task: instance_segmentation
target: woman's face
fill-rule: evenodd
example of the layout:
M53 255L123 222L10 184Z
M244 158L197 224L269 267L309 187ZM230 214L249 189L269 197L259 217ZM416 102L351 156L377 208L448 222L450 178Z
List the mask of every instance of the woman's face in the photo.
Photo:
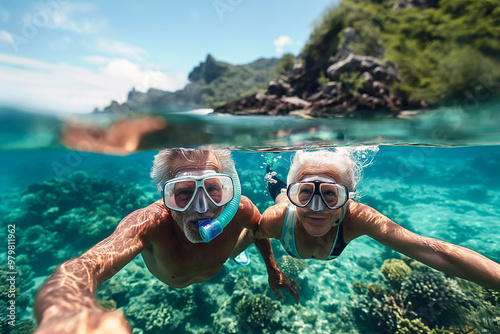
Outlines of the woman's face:
M322 201L319 197L319 195L316 195L306 207L296 207L299 222L310 235L317 237L325 235L335 224L339 218L341 213L341 208L333 210L329 209ZM337 182L333 175L338 175L329 171L322 171L318 174L307 174L308 167L303 168L304 173L300 173L301 177L298 181L313 181L317 180L325 182ZM316 209L312 211L311 207L315 201L320 201L322 209L318 210L316 204ZM317 171L317 166L313 168Z

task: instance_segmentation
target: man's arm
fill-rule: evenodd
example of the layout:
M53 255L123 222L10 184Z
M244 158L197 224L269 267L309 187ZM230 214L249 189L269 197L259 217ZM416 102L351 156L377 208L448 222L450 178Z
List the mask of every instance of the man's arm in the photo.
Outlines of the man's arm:
M261 216L259 211L255 205L245 196L241 197L240 205L238 211L237 218L240 219L244 227L240 234L236 244L229 258L234 258L250 246L254 241L254 230L258 225Z
M104 332L104 328L108 329L111 327L102 327L116 324L121 330L113 333L128 333L125 320L121 314L117 311L106 314L100 309L94 296L97 287L116 273L136 256L147 246L145 234L161 218L162 212L157 205L153 204L146 208L135 211L122 220L112 235L99 243L78 258L70 260L58 267L38 291L35 303L35 315L39 323L39 327L36 333L73 333L80 328L91 329L93 333Z
M500 291L500 265L478 253L466 248L440 240L427 237L416 234L400 226L370 207L357 204L360 206L360 210L353 221L362 229L364 233L390 248L417 260L429 266L452 275L469 280L488 288Z

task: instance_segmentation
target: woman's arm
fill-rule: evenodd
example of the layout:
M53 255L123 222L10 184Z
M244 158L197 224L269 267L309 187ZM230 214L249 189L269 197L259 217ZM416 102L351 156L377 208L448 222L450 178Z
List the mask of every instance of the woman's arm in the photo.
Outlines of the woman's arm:
M252 218L250 225L247 225L240 235L238 242L230 257L234 257L247 248L250 244L254 243L262 257L265 263L268 274L269 286L279 299L283 301L284 298L279 289L286 289L292 296L297 304L299 303L298 284L282 273L277 264L274 257L271 244L270 239L264 235L262 223L263 218L267 227L267 218L270 218L269 213L274 211L274 206L265 211L263 215L258 214L259 219L256 221ZM258 210L252 202L248 200L250 208L253 207L253 212L258 212ZM258 215L254 214L251 216L254 218Z
M352 222L359 234L365 234L371 237L390 248L417 260L440 271L469 280L488 288L500 291L500 264L493 261L478 253L466 248L436 239L422 236L414 233L402 227L375 210L365 205L360 204L356 204L355 214L351 212Z
M300 301L300 297L298 292L299 286L296 282L281 272L274 258L270 241L271 238L280 239L283 222L286 211L287 204L283 203L284 204L278 204L266 209L262 215L257 228L254 232L255 245L259 248L266 264L269 280L269 284L271 289L282 302L284 298L279 289L284 289L288 291L298 305ZM269 254L268 258L266 259L264 254Z
M112 235L99 243L78 258L70 260L58 267L38 291L35 302L35 315L39 323L36 333L75 333L83 329L93 333L103 333L111 328L116 328L115 333L128 333L129 329L120 311L106 312L100 309L94 296L97 286L111 277L143 250L147 246L145 235L148 229L157 222L162 211L166 214L166 210L160 210L157 205L153 204L146 208L135 211L122 220Z

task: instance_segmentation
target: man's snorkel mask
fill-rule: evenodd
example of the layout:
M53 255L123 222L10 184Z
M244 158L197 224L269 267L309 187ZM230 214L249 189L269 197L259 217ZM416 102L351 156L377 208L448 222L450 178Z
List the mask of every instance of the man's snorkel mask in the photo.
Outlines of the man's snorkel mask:
M199 232L201 237L204 242L209 242L221 233L222 231L233 218L237 211L241 200L241 186L237 172L233 165L231 176L224 174L218 174L213 171L208 171L201 176L180 176L166 182L162 187L161 194L166 207L175 211L182 212L186 210L192 205L194 210L200 213L206 212L208 208L207 198L216 206L226 206L219 216L214 219L202 219L196 222L199 228Z

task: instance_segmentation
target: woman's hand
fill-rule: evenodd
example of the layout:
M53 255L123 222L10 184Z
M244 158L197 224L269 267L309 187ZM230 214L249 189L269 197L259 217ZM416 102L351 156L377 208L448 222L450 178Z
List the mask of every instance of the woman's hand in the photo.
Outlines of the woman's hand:
M300 287L297 282L287 276L278 269L269 272L269 284L271 289L281 301L284 301L284 296L278 289L284 289L288 291L298 305L300 301L300 297L298 291Z
M44 313L44 317L34 333L35 334L107 334L111 333L116 334L131 334L130 329L121 311L117 310L113 311L105 311L98 309L85 309L61 310L56 306L51 306Z

